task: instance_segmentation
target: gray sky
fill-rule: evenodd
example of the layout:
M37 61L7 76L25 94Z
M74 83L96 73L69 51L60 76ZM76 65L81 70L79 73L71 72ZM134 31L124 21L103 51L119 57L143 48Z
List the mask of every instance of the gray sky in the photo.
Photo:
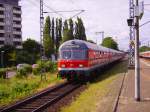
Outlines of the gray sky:
M88 39L92 39L96 42L101 43L101 39L102 37L100 34L96 36L95 32L103 31L105 32L105 36L112 36L119 44L119 48L122 49L128 49L129 37L129 28L126 21L129 15L129 7L128 0L44 0L45 4L51 8L55 10L62 10L60 11L67 10L77 10L82 9L80 10L85 10L85 12L79 15L83 20L86 30L86 32ZM22 27L23 35L23 40L30 37L38 41L40 40L40 35L39 37L40 32L39 25L40 24L39 19L39 0L22 0L21 3L23 15L22 14L22 19L23 29ZM140 33L141 37L141 41L145 43L148 40L150 40L150 27L149 29L150 24L144 25L146 26L141 27ZM53 13L54 14L49 14L50 17L62 17L63 19L67 19L79 12L74 12L72 13L61 13L57 14ZM146 6L145 9L145 13L141 21L140 22L141 24L147 21L150 21L150 6ZM44 7L44 11L52 11L48 8ZM144 0L146 4L150 3L148 0ZM44 15L47 16L47 14Z

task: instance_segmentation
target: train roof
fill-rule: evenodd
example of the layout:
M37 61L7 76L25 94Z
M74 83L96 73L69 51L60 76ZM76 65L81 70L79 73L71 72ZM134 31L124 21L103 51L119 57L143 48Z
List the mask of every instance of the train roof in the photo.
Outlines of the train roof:
M99 50L109 52L122 53L122 52L108 48L104 47L99 45L99 46L95 44L85 41L81 40L75 39L74 40L70 40L65 42L60 46L59 50L63 49L65 46L72 45L78 45L83 49L88 49Z

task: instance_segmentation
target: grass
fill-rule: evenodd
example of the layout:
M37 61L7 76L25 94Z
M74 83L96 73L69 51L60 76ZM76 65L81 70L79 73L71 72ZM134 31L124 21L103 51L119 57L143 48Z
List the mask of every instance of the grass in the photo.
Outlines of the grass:
M93 82L88 84L88 89L85 90L82 94L78 96L74 102L73 102L68 106L62 108L61 111L62 112L96 112L97 103L101 101L101 100L104 96L105 95L108 93L109 84L111 84L119 75L121 73L125 72L127 70L126 65L127 67L127 62L123 62L119 64L118 64L115 66L110 70L105 73Z
M30 95L50 86L55 85L57 83L59 83L63 81L58 78L57 77L55 73L51 74L52 73L47 73L46 76L47 76L47 80L45 81L41 81L41 77L39 76L31 75L26 78L19 78L15 77L10 79L0 79L0 106L3 106L16 101L20 99Z

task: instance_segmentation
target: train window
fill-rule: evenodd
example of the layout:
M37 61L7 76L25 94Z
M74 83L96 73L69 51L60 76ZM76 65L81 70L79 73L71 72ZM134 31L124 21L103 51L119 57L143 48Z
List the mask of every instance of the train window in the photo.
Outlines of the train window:
M87 59L88 55L87 57L87 51L85 50L65 50L61 52L60 58L65 59Z
M86 59L87 58L87 54L86 50L76 50L78 51L74 50L76 51L72 52L72 59Z
M70 59L71 57L71 51L63 51L61 55L63 59Z

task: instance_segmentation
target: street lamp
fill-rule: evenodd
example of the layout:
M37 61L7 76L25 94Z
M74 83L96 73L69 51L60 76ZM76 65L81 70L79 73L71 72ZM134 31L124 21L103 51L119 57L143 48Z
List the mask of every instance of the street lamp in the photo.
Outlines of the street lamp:
M102 43L104 39L104 31L99 31L101 32L96 32L95 31L96 35L101 34L102 36ZM97 38L96 40L96 45L97 43Z
M3 69L4 67L4 63L3 59L4 51L1 51L1 65Z
M128 26L133 26L133 19L131 18L129 19L127 19Z

